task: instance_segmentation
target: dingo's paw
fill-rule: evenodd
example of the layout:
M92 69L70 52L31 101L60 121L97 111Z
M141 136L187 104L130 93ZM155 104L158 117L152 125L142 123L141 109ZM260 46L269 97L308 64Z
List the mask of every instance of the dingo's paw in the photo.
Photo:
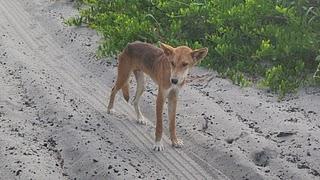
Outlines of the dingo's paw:
M176 139L178 140L173 140L172 142L172 146L176 148L181 148L183 145L183 141L180 139Z
M144 116L141 116L141 117L137 119L137 122L138 124L147 125L147 122Z
M107 109L107 114L116 114L116 112L113 108L111 109Z
M161 142L155 142L155 144L153 148L155 151L163 151L164 149L164 147Z

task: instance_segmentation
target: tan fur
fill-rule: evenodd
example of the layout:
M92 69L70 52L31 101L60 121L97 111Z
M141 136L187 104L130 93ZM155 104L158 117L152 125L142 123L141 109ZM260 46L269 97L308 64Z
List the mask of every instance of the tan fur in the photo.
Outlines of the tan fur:
M108 114L113 107L115 96L120 89L122 90L125 100L129 101L129 77L132 72L134 73L137 81L137 89L134 101L134 106L137 116L138 122L144 124L146 123L140 111L138 103L141 96L144 90L144 74L149 75L154 82L158 85L158 93L156 103L156 127L155 138L156 144L154 148L156 150L164 150L161 141L163 130L163 119L162 115L164 103L168 97L169 128L172 145L176 147L180 147L183 145L182 141L177 138L176 133L176 114L177 98L179 90L185 83L185 82L189 69L196 64L207 55L208 49L205 48L194 50L186 46L181 46L174 48L165 44L161 44L161 48L159 48L150 44L139 42L134 42L128 44L124 50L120 54L118 58L118 76L110 96L108 108Z

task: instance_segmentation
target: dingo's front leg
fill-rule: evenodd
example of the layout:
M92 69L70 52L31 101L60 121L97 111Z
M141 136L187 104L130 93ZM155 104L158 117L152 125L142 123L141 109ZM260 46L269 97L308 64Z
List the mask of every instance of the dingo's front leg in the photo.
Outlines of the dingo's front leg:
M172 90L170 91L168 98L168 106L169 124L170 138L172 142L172 146L179 148L183 146L183 141L177 138L176 133L176 111L177 101L178 91Z
M163 119L162 115L164 103L164 95L162 90L160 89L159 89L156 102L156 124L155 141L154 150L158 151L162 151L164 148L161 141L163 129Z

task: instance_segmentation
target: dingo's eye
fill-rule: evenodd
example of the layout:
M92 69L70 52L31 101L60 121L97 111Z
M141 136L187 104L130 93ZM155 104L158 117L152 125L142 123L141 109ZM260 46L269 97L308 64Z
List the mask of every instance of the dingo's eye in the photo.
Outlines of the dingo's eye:
M185 67L189 64L187 63L182 63L182 66Z
M174 62L171 62L171 66L174 67L175 67L175 66Z

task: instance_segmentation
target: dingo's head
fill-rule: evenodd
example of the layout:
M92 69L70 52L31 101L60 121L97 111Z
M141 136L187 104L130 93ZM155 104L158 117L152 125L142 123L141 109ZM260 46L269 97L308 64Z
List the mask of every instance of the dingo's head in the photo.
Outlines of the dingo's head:
M189 69L195 65L199 62L206 56L208 52L208 48L204 48L193 50L190 48L186 46L181 46L174 48L168 45L161 43L161 48L162 48L170 63L171 69L171 73L170 82L174 85L178 85L183 84L184 81L187 76Z

